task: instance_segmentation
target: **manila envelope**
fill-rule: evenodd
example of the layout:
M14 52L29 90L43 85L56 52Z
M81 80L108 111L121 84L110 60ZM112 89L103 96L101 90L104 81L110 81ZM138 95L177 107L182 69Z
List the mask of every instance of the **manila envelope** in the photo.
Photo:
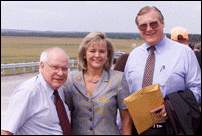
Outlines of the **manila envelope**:
M150 111L159 106L163 104L164 102L163 96L162 96L160 88L158 83L153 85L145 87L138 91L125 98L124 100L126 104L132 119L137 130L138 134L140 134L151 127L157 123L161 122L167 119L167 117L156 117L156 113L152 114L151 115Z

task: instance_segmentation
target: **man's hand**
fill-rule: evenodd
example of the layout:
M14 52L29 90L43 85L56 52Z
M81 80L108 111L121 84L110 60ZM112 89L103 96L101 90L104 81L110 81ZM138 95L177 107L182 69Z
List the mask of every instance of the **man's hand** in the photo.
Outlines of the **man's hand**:
M1 135L13 135L11 132L7 131L1 130Z
M165 105L163 104L157 107L151 111L150 112L151 114L156 113L156 117L163 117L167 116L166 110L165 109Z

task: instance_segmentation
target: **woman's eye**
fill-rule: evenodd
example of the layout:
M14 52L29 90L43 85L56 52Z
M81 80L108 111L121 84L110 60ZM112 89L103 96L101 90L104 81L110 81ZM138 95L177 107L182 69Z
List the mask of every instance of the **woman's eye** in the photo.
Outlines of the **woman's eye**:
M105 53L104 49L103 51L100 51L100 53Z

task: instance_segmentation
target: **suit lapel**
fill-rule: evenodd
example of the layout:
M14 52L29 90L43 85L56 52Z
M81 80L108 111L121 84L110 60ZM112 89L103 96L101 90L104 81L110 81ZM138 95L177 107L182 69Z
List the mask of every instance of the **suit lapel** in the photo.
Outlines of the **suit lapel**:
M104 70L103 71L103 72L101 76L101 81L100 79L91 96L91 99L95 97L101 93L105 88L108 85L109 81L109 72ZM82 71L78 71L73 78L73 82L76 87L80 93L84 95L85 97L90 98L87 94L86 89L85 82L84 84L84 79Z
M82 71L78 71L73 78L73 82L76 87L80 93L84 95L85 97L89 98L86 91L86 87L84 81L83 75Z
M101 76L101 81L100 79L96 87L95 88L95 89L92 94L91 97L92 98L93 98L100 94L105 88L108 84L109 80L109 73L110 72L103 70L103 72Z

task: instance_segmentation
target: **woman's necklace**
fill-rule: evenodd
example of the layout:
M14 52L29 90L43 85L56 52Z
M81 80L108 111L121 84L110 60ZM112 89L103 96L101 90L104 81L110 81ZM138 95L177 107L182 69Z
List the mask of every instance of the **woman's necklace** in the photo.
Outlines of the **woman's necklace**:
M90 79L88 75L86 73L86 77L89 78L87 79L93 83L97 83L100 79L99 77L99 79L94 81L95 80Z

